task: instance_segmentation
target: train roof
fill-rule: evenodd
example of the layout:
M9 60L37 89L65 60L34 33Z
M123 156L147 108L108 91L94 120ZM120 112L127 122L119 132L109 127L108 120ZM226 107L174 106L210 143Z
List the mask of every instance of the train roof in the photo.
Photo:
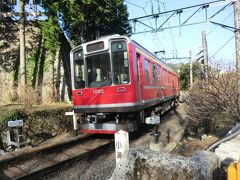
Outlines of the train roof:
M173 68L159 58L154 54L141 45L137 42L133 40L131 41L134 43L143 50L148 53L151 57L151 58L155 59L160 63L165 66L163 67L167 69L170 70L176 74L178 74Z
M172 72L176 74L178 74L173 68L159 58L154 54L141 45L137 42L133 40L129 37L125 35L113 34L114 35L109 35L100 37L99 39L84 43L72 49L73 52L74 50L79 48L81 46L87 46L89 44L95 43L101 41L107 41L111 39L116 39L123 38L127 40L129 42L130 42L134 43L137 47L141 49L141 51L145 52L147 56L149 56L152 60L157 61L161 66L162 64L164 68L171 71Z

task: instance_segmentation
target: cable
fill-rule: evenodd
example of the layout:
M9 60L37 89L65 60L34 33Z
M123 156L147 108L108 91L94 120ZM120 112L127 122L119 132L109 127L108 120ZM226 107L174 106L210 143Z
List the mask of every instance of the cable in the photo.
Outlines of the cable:
M223 44L224 45L220 47L209 59L210 60L211 59L223 48L235 37L235 33L234 36L231 37L227 42Z
M161 42L156 32L154 33L159 43L158 42L156 46L156 42L155 44L152 38L150 38L155 46L159 49L162 49L157 45L161 44L159 45L163 47L164 50L164 46ZM146 6L144 7L137 5L126 0L124 1L134 6L141 8L144 12L145 15L147 15L146 8L145 10ZM152 28L153 29L154 29L152 24L149 18L147 19L149 23L149 24ZM144 36L148 37L145 35L144 35Z
M159 43L163 48L164 49L165 49L164 45L163 45L158 36L157 32L154 32L155 36L156 36L157 40ZM150 20L149 19L148 17L148 21L151 27L154 29L152 24ZM146 9L145 11L146 6L142 9L144 9L144 12L147 17ZM156 48L161 49L160 45L159 47L158 45L157 43L157 45L158 47ZM153 40L154 39L151 39L153 42L155 46L156 46L156 45ZM152 35L152 37L153 37L153 36Z
M228 16L221 21L221 23L222 23L228 19L234 12L232 11ZM211 34L214 30L218 28L218 26L215 27L206 34L207 35Z
M177 49L176 46L172 33L172 31L173 30L169 29L171 40L173 44L174 49L176 50ZM164 10L166 13L166 7L165 3L163 3ZM169 21L168 23L168 27L172 26L171 25ZM166 17L167 19L167 16L165 13ZM163 1L167 2L165 0Z
M143 7L135 4L126 0L124 1L134 6L141 8L143 8Z

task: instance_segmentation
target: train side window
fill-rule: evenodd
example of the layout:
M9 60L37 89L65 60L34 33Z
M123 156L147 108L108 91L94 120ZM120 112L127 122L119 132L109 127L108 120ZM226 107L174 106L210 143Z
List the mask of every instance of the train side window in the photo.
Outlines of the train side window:
M141 78L140 75L140 56L142 56L138 53L136 54L137 62L137 68L138 72L137 79L138 77L138 81L139 83Z
M143 65L145 77L145 84L150 84L150 76L149 65L149 61L146 59L144 59L144 64Z
M157 69L155 65L156 64L152 64L152 84L156 84L157 82Z
M164 68L163 70L163 85L166 86L166 72L167 72Z
M157 84L161 84L161 66L157 66Z
M74 67L74 83L75 89L80 89L85 87L86 85L86 81L84 73L84 66L83 55L83 51L84 50L80 49L78 50L73 53Z
M167 82L168 86L171 86L170 77L171 73L168 71L167 75L168 77Z

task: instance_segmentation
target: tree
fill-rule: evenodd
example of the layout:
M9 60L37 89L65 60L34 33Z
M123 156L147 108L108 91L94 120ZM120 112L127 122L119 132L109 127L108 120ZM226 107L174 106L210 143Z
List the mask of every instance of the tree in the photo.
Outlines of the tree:
M185 109L190 118L192 125L197 128L201 128L206 133L212 132L219 128L223 127L228 128L235 124L235 123L239 122L240 116L240 112L237 105L238 105L237 73L233 71L226 72L222 72L218 70L212 68L208 74L208 81L199 81L190 89L188 97L186 103L186 107Z
M125 34L129 33L130 26L127 22L128 16L126 5L123 4L123 0L118 0L114 1L110 0L101 1L87 0L70 0L58 0L60 1L52 0L43 1L43 6L47 11L50 17L54 19L50 25L49 23L46 27L48 32L43 36L48 37L44 40L48 43L46 45L55 52L54 48L58 46L58 44L56 41L56 35L59 36L58 40L59 42L62 60L64 68L64 74L69 91L69 96L71 96L71 86L70 67L70 63L69 54L71 49L71 45L76 45L88 41L93 40L102 35L113 34L119 33L120 34ZM61 27L62 32L58 31ZM51 40L53 36L54 41Z
M41 6L45 10L47 18L46 20L42 20L42 18L36 18L34 25L28 21L28 18L25 18L24 5L30 2L38 2L40 1L19 0L20 2L21 16L19 21L17 21L20 33L20 52L15 53L17 57L10 57L15 65L14 79L19 87L26 87L30 81L32 89L41 89L43 81L43 74L46 69L45 66L51 65L54 73L54 62L59 53L64 69L64 78L69 90L69 96L71 96L70 59L69 54L72 47L88 41L97 39L100 36L111 34L128 34L130 31L130 27L127 22L128 16L126 5L124 5L123 0L105 0L101 1L89 0L42 0ZM25 48L25 22L26 24L26 30L36 28L30 31L38 33L34 38L34 43L31 42L32 49ZM12 7L7 5L0 7L4 11ZM29 35L26 31L27 39L31 39ZM52 85L56 82L52 79ZM51 57L45 58L45 56L49 56L50 53ZM30 23L31 28L27 27ZM41 29L41 32L35 32ZM12 9L13 13L16 8ZM20 53L20 61L18 56ZM26 92L22 90L20 92Z
M58 15L58 19L65 34L71 40L74 45L82 43L88 41L96 39L98 35L117 34L128 34L130 31L130 27L127 22L128 16L126 5L123 4L123 0L108 0L102 1L84 0L80 1L76 0L69 1L65 0L55 1L45 1L44 6L48 11L49 13L53 13Z
M184 90L188 90L190 86L190 64L188 63L186 64L182 64L180 67L180 73L181 89ZM201 70L200 64L196 62L194 62L193 65L193 80L197 80L195 79L199 78Z

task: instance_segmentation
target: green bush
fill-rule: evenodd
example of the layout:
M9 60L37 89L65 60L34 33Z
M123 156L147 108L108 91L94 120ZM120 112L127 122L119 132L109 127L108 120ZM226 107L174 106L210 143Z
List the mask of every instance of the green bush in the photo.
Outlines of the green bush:
M0 123L3 124L7 122L8 121L12 120L23 119L27 118L27 114L23 111L23 109L6 108L5 108L1 108L0 111Z

